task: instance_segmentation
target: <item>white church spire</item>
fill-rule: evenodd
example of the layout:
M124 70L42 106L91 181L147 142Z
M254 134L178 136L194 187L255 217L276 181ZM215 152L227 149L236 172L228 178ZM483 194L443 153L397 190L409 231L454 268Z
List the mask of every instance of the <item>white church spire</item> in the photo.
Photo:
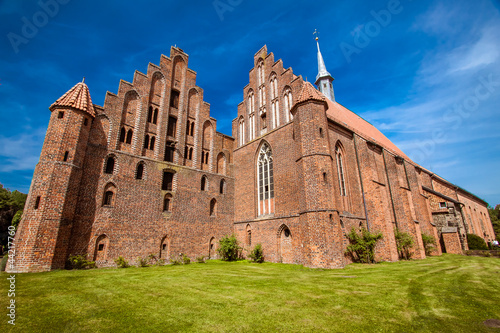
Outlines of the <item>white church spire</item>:
M316 34L317 50L318 70L318 74L317 74L315 83L318 88L326 97L332 101L336 101L335 100L332 83L334 79L331 75L327 70L320 50L319 44L318 32L315 30L314 34Z

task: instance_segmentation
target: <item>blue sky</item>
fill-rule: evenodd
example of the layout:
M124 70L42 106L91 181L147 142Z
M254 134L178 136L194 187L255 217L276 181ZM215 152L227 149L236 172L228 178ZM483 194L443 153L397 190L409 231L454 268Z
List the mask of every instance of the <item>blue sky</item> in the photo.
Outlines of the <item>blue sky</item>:
M47 0L35 1L7 0L0 3L0 183L12 190L28 191L34 167L38 160L49 118L49 105L85 76L94 103L102 106L106 91L116 92L120 78L131 82L135 70L146 72L148 62L159 63L161 53L169 55L170 45L177 45L190 55L189 66L198 73L197 82L204 90L205 100L211 104L211 115L217 119L219 132L231 135L231 120L236 116L236 106L242 99L242 90L248 81L248 72L253 64L253 54L264 45L296 73L313 82L317 73L316 48L312 33L316 28L320 33L320 45L328 69L335 78L334 87L337 101L362 116L377 127L417 163L484 199L491 205L500 204L500 4L499 0L451 1L288 1L213 0L197 1L107 1Z

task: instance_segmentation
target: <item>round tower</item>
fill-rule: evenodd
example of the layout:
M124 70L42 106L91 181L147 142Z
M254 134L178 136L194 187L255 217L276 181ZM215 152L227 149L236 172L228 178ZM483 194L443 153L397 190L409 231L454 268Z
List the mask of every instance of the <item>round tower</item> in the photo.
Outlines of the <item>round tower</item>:
M25 272L46 271L60 268L64 268L68 253L67 252L76 204L78 200L82 170L92 121L95 113L88 88L84 82L79 82L49 107L51 115L39 161L35 169L23 215L15 237L15 256L8 259L7 272Z

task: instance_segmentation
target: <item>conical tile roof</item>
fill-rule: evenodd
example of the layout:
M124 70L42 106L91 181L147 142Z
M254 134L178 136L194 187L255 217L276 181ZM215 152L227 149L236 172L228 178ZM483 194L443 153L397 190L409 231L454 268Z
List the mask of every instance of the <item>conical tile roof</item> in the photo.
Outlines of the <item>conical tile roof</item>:
M83 111L87 113L93 117L95 117L95 113L91 98L88 87L84 82L79 82L51 105L48 109L52 110L56 107L71 107Z
M296 104L299 103L309 100L313 100L326 101L326 99L324 95L316 89L314 87L312 84L306 81L303 85L301 90L299 94L298 101L297 99Z

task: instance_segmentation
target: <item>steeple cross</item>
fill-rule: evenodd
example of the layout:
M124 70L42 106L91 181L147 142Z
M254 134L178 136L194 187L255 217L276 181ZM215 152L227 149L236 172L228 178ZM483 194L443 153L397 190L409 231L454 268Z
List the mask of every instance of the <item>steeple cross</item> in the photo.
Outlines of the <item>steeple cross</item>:
M315 40L317 41L319 38L319 33L316 28L315 31L314 30L313 35L316 35Z

